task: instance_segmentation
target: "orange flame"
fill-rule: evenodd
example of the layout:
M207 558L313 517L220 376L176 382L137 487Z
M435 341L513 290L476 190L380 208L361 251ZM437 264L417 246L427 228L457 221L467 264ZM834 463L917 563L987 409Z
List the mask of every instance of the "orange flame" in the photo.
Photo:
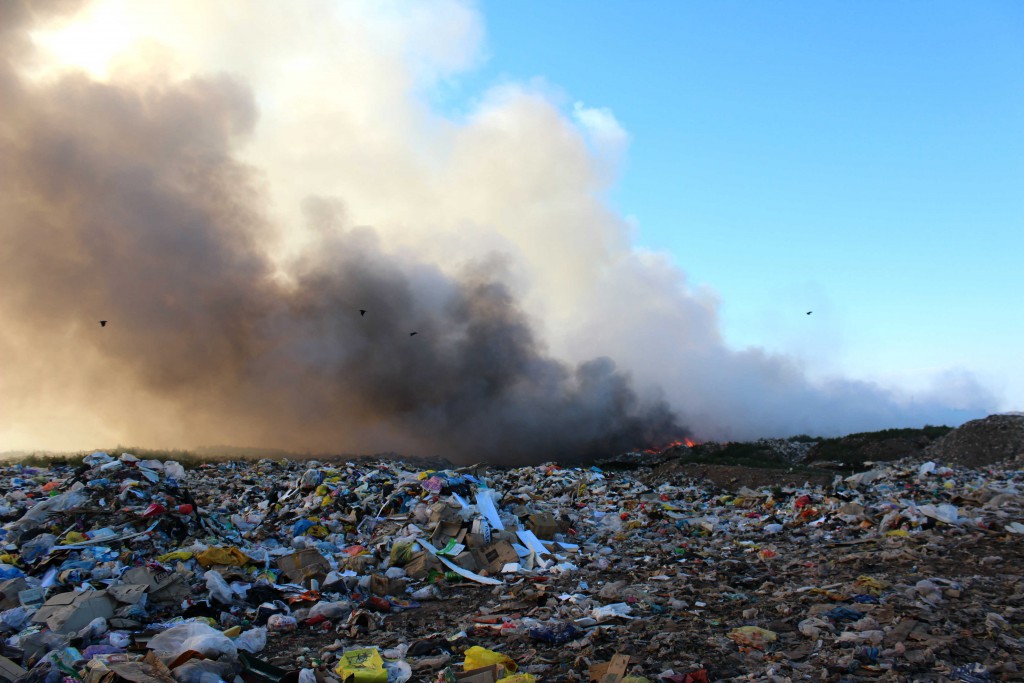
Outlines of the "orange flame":
M646 449L644 453L659 453L673 448L682 447L692 448L700 444L698 442L688 437L681 440L676 440L657 448Z

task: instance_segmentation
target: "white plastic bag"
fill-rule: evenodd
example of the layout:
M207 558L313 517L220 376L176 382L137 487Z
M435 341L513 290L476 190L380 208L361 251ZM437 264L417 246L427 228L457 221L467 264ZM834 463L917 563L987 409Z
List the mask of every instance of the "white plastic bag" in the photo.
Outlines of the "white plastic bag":
M443 597L436 585L431 584L413 592L411 596L413 600L422 601L428 601L439 600Z
M191 622L173 627L157 635L150 640L148 647L153 650L161 657L175 657L187 651L192 650L199 652L209 658L215 658L222 655L226 655L232 659L237 659L237 649L233 641L218 630L204 623L198 622Z
M104 452L97 451L83 458L84 463L91 466L95 466L105 464L113 461L114 460L111 456Z
M412 675L412 669L410 664L405 661L399 660L397 661L385 661L384 666L388 674L388 683L405 683L411 679Z
M127 649L131 642L131 638L128 633L119 631L109 633L108 641L111 646L121 648Z
M186 472L183 466L179 462L169 460L164 462L164 471L167 476L176 480L177 481L183 481L186 476Z
M89 640L96 640L101 636L105 634L110 630L106 619L102 617L97 617L92 620L83 628L78 631L77 636Z
M267 629L264 627L257 627L241 633L235 640L235 644L237 649L246 651L254 654L260 652L266 647L267 641Z
M605 621L615 618L623 618L632 619L630 615L632 608L626 603L613 603L605 605L592 609L591 616L599 622Z
M309 611L309 618L322 616L330 620L334 620L346 617L352 610L352 606L350 602L346 601L341 601L333 602L325 601L315 604Z
M79 490L70 490L57 496L44 499L32 507L18 522L26 528L33 528L44 522L52 515L82 506L90 500L88 494Z
M234 601L232 591L225 580L217 570L207 570L204 575L206 586L213 598L227 605L231 605Z
M193 659L175 668L173 672L174 679L180 683L218 683L222 681L232 680L233 666L228 663L211 660L201 660Z

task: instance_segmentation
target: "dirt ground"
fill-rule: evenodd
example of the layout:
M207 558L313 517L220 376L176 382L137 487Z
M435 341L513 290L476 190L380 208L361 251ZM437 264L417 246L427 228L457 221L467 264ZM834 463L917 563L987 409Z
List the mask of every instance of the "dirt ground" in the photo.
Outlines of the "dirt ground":
M658 466L647 473L638 474L639 479L652 486L675 477L686 477L709 483L726 491L735 491L743 486L754 489L764 486L801 486L807 483L815 486L831 484L838 473L829 470L805 467L796 467L785 469L756 468L740 466L682 463L675 461L669 461Z

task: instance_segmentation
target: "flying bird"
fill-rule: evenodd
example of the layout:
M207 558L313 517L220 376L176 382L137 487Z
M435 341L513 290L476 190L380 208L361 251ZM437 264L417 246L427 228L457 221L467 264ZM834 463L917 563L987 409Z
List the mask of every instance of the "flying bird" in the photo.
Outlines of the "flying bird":
M362 317L364 317L367 311L363 309L360 309L361 318Z
M806 315L811 315L812 313L812 311L808 311L807 310Z
M105 327L107 323L107 321L106 320L102 320L98 323L102 326L100 327Z
M415 332L411 332L409 336L414 336L418 333L414 331Z

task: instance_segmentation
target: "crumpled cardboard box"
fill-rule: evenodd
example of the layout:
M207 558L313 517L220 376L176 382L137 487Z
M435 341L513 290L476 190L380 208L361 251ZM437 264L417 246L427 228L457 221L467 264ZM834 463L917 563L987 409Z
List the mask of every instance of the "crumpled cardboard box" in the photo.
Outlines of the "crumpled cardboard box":
M57 594L48 599L32 618L33 623L44 624L53 631L60 633L71 633L80 630L96 618L111 618L114 613L114 602L107 594L105 590L92 590L81 592L69 592Z
M300 584L310 579L323 579L331 569L330 563L321 553L314 549L307 549L278 558L276 565L284 573L289 582Z

